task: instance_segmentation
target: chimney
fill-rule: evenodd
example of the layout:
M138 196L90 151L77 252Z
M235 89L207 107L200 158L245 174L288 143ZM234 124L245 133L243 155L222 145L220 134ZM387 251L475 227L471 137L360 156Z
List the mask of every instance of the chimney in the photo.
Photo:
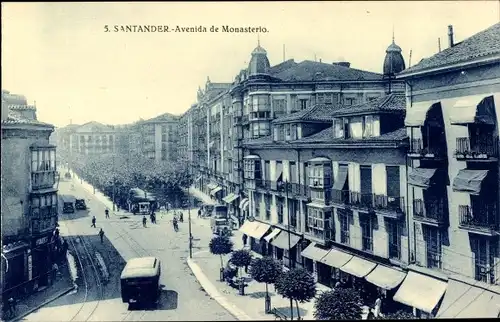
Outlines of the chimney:
M453 47L454 46L453 31L453 27L454 26L450 25L448 27L448 35L449 43L449 47Z

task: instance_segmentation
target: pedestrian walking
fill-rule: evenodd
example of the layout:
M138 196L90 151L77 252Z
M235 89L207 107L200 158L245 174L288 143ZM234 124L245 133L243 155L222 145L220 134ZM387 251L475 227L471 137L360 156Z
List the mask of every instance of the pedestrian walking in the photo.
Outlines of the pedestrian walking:
M99 232L99 236L100 236L101 243L103 243L104 232L102 228L101 228Z
M183 213L181 212L180 215L179 220L182 224L183 220Z
M173 220L173 225L174 229L177 233L178 230L178 226L177 219L175 216Z
M248 236L245 234L243 234L242 239L244 248L247 244L247 242Z
M92 225L90 226L96 228L96 224L95 226L96 222L96 218L94 215L92 219Z
M144 214L142 221L143 225L143 227L146 227L147 220Z
M110 218L109 214L109 210L107 208L105 211L105 218Z
M201 218L201 215L202 213L200 208L198 211L198 218Z

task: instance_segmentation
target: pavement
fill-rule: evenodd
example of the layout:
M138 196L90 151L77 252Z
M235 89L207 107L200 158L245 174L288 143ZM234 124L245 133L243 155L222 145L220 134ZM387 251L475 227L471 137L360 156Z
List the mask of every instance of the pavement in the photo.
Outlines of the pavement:
M247 274L243 273L245 280L248 285L245 289L245 295L239 295L239 291L231 287L224 282L220 282L220 260L219 256L212 255L207 249L193 254L193 259L188 258L187 263L193 273L207 293L234 316L237 320L276 320L275 314L265 314L265 300L266 288L264 283L259 283L255 281ZM268 289L271 300L271 307L278 310L289 319L291 316L289 299L284 298L275 291L273 286L269 284ZM299 304L299 312L301 319L308 320L314 320L314 305L316 298L311 301L306 303ZM234 249L249 249L248 245L244 246L242 240L242 232L235 230L231 238L234 244ZM331 289L319 283L316 285L318 293L323 292L330 291ZM368 307L364 307L363 312L362 319L366 319ZM297 319L297 309L294 302L293 318ZM230 254L223 257L224 265L229 260ZM253 257L263 257L259 254L251 251ZM195 196L198 197L204 193L198 190Z
M22 299L17 299L15 314L15 316L8 319L1 319L5 321L16 321L21 320L26 316L36 311L70 292L74 290L74 285L70 275L69 269L67 265L61 265L59 267L61 275L57 276L52 285L33 293Z

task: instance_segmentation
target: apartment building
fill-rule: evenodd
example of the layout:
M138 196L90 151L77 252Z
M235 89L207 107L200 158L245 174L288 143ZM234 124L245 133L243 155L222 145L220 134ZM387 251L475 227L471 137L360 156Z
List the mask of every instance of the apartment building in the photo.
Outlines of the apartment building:
M53 235L58 219L58 200L57 196L58 176L56 166L56 146L49 143L49 137L54 130L54 126L37 120L36 107L29 104L24 96L12 94L8 91L2 90L2 118L1 122L2 134L2 169L1 174L2 196L1 216L2 224L2 293L5 297L13 292L19 294L33 291L52 282L50 271L52 266L54 249L57 244Z
M397 300L414 307L418 314L450 318L473 317L498 317L500 300L499 275L499 190L498 133L500 96L500 23L489 28L459 43L454 43L453 28L449 26L449 48L402 72L397 78L406 81L407 112L405 122L410 140L409 150L408 197L410 228L410 256L412 264L408 268L411 273L402 285ZM409 291L420 295L418 299L414 296L409 297Z

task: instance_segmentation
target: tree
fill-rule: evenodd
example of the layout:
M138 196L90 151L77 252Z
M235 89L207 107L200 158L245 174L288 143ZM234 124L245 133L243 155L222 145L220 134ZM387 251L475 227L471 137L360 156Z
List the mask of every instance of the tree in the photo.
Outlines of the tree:
M215 255L219 255L220 257L221 263L221 267L220 271L221 277L220 276L221 282L223 279L222 273L223 271L223 260L222 255L226 255L232 252L234 244L233 243L228 237L224 236L216 236L211 239L209 243L209 248L211 253Z
M231 259L231 263L240 269L240 275L241 277L241 268L246 267L248 267L252 261L252 256L248 250L237 250L233 252L232 251Z
M406 320L417 319L412 313L401 310L396 312L384 314L382 317L380 314L378 319L397 320Z
M266 257L254 259L251 263L250 270L250 274L254 280L260 283L265 283L266 287L265 308L266 313L270 312L271 306L271 299L268 292L268 284L274 284L282 273L282 264L276 260L271 257Z
M360 320L362 315L362 309L360 306L361 300L359 292L351 288L337 288L334 290L322 293L316 301L314 308L315 308L314 317L319 320Z
M313 277L307 271L302 268L294 268L283 274L279 277L275 284L275 287L278 293L284 297L290 299L291 303L295 300L297 312L297 317L300 317L298 303L304 303L309 301L316 296L316 284Z

